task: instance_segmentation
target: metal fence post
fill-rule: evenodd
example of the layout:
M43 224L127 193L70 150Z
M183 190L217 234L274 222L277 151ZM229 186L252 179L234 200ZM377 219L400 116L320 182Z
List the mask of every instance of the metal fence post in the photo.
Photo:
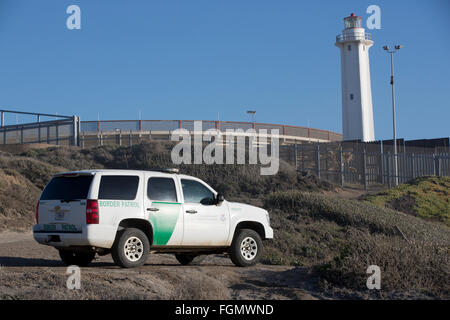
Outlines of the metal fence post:
M320 179L320 152L319 145L317 142L316 149L316 174L319 179Z
M363 180L364 190L367 190L367 165L366 152L366 148L364 145L363 152Z
M294 156L294 166L297 170L297 145L295 142L293 150Z
M390 173L390 154L388 151L386 159L386 166L387 182L388 188L391 188Z
M380 141L380 167L379 171L381 175L381 184L385 184L384 173L384 162L383 145L383 141Z
M56 137L56 145L59 145L59 127L57 123L55 126L56 135L55 133Z
M325 179L329 181L329 175L328 158L328 148L326 144L325 146L325 171L324 171L326 175Z
M415 162L415 157L414 153L411 154L411 158L412 174L412 179L415 179L416 177Z
M73 133L72 131L73 137L73 145L75 146L79 146L79 124L78 126L79 118L77 116L73 116Z
M440 159L439 155L437 155L433 154L434 162L434 175L439 176L440 176Z
M132 130L130 130L129 135L129 146L131 147L133 143L132 140Z
M339 169L340 183L342 187L344 184L344 179L343 162L343 150L342 145L340 145L339 152Z

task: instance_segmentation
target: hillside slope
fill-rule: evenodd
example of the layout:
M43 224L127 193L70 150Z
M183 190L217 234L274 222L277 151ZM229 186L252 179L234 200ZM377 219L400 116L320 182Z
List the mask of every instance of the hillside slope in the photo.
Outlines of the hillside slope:
M264 207L271 211L272 225L278 240L269 243L264 257L265 263L278 264L292 264L302 266L313 266L320 275L324 289L336 288L366 291L367 267L371 265L378 265L382 271L382 286L384 292L388 291L392 296L399 292L410 295L426 295L431 297L450 298L450 229L439 223L428 222L416 217L392 210L383 208L364 202L296 191L283 191L273 193L266 197Z
M298 172L286 163L281 163L279 174L272 176L260 176L258 165L185 165L179 166L183 173L194 175L206 181L219 191L225 194L227 200L238 201L265 207L271 214L271 222L275 232L275 238L267 243L262 262L266 264L291 265L311 270L311 277L319 280L318 284L323 292L336 292L330 296L361 297L362 292L374 298L416 297L449 298L450 278L449 267L450 229L443 224L425 220L417 217L361 201L338 198L333 196L334 187L310 175ZM69 147L56 147L33 149L14 155L0 151L0 230L30 230L34 220L34 206L41 190L54 173L71 170L103 168L151 169L157 167L174 167L170 159L170 143L146 143L130 147L107 146L85 149ZM374 264L380 266L383 273L383 288L381 292L368 292L366 287L367 267Z

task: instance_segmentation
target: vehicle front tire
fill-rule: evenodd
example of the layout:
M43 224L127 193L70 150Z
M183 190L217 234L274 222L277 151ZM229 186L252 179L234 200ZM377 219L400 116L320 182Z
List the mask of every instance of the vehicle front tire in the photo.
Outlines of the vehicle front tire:
M233 240L229 250L230 258L235 265L239 267L246 267L254 265L259 261L262 253L263 248L263 244L260 235L256 231L249 229L240 229L236 234Z
M58 249L61 260L68 266L72 265L76 265L82 267L89 265L95 257L95 252L82 252L64 249Z
M113 246L111 250L111 254L115 264L121 267L125 268L129 268L141 266L145 263L148 257L150 250L150 246L149 241L147 237L144 232L138 229L134 228L127 228L119 233Z

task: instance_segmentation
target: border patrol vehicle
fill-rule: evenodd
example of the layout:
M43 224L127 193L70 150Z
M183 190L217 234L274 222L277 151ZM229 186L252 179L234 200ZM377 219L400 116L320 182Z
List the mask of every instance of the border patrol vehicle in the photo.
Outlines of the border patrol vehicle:
M249 205L226 201L224 197L200 179L190 176L179 174L176 169L164 169L152 171L120 170L111 170L99 169L56 174L45 187L36 206L36 223L33 227L34 239L41 244L52 246L58 249L62 261L68 265L86 266L94 259L96 254L102 255L111 254L115 264L124 267L135 267L143 265L150 253L172 253L182 265L190 264L198 255L213 254L228 254L234 264L243 267L256 264L260 258L263 248L263 240L273 238L273 230L270 226L269 214L266 210Z

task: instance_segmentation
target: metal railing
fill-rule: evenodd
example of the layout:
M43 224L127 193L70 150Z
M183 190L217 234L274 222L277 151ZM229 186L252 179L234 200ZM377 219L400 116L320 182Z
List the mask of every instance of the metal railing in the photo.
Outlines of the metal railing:
M363 35L347 35L341 34L336 36L336 42L351 41L365 40L369 40L372 41L372 35L369 33L365 33L363 37Z
M76 116L68 116L6 110L0 109L1 124L0 129L0 144L10 144L41 143L75 145L84 147L88 146L103 145L103 142L122 144L122 139L126 139L128 144L138 143L142 140L154 139L161 140L170 140L174 129L185 129L191 134L214 129L224 133L230 130L235 131L241 130L245 132L250 129L254 130L257 135L271 135L273 129L278 130L276 134L280 139L280 143L285 144L305 142L319 142L342 141L342 135L335 132L306 127L265 123L226 121L201 121L201 129L195 127L196 120L118 120L82 121ZM10 113L30 116L36 116L36 122L25 123L9 125L5 125L5 113ZM52 117L58 119L49 121L41 121L41 117Z
M80 128L80 134L81 146L86 146L101 145L106 141L113 143L122 144L121 139L125 139L126 143L136 143L144 139L149 139L170 140L171 134L175 129L187 129L192 135L194 132L194 120L103 120L101 121L81 121ZM265 128L270 136L271 129L277 129L282 143L317 142L342 141L342 135L331 131L317 129L305 127L275 124L247 122L221 121L206 120L208 121L201 121L202 126L201 130L204 131L211 129L216 129L225 134L229 130L243 130L254 129L258 135Z
M67 145L79 145L79 117L75 116L54 115L52 114L27 112L0 109L0 117L1 121L0 132L0 144L20 144L39 143L54 144L58 145L62 144ZM19 115L36 116L36 122L25 123L9 125L5 125L5 115L7 113ZM45 121L41 121L41 117L45 117L56 118L56 120Z
M308 144L296 144L280 147L280 157L293 165L300 171L312 172L322 179L340 185L359 185L367 189L372 186L386 185L389 187L394 186L394 181L398 178L399 183L405 183L420 176L450 176L450 151L448 146L424 148L409 147L401 148L395 161L392 147L381 144L354 142L338 142L336 143ZM393 168L397 160L398 170L396 177Z

